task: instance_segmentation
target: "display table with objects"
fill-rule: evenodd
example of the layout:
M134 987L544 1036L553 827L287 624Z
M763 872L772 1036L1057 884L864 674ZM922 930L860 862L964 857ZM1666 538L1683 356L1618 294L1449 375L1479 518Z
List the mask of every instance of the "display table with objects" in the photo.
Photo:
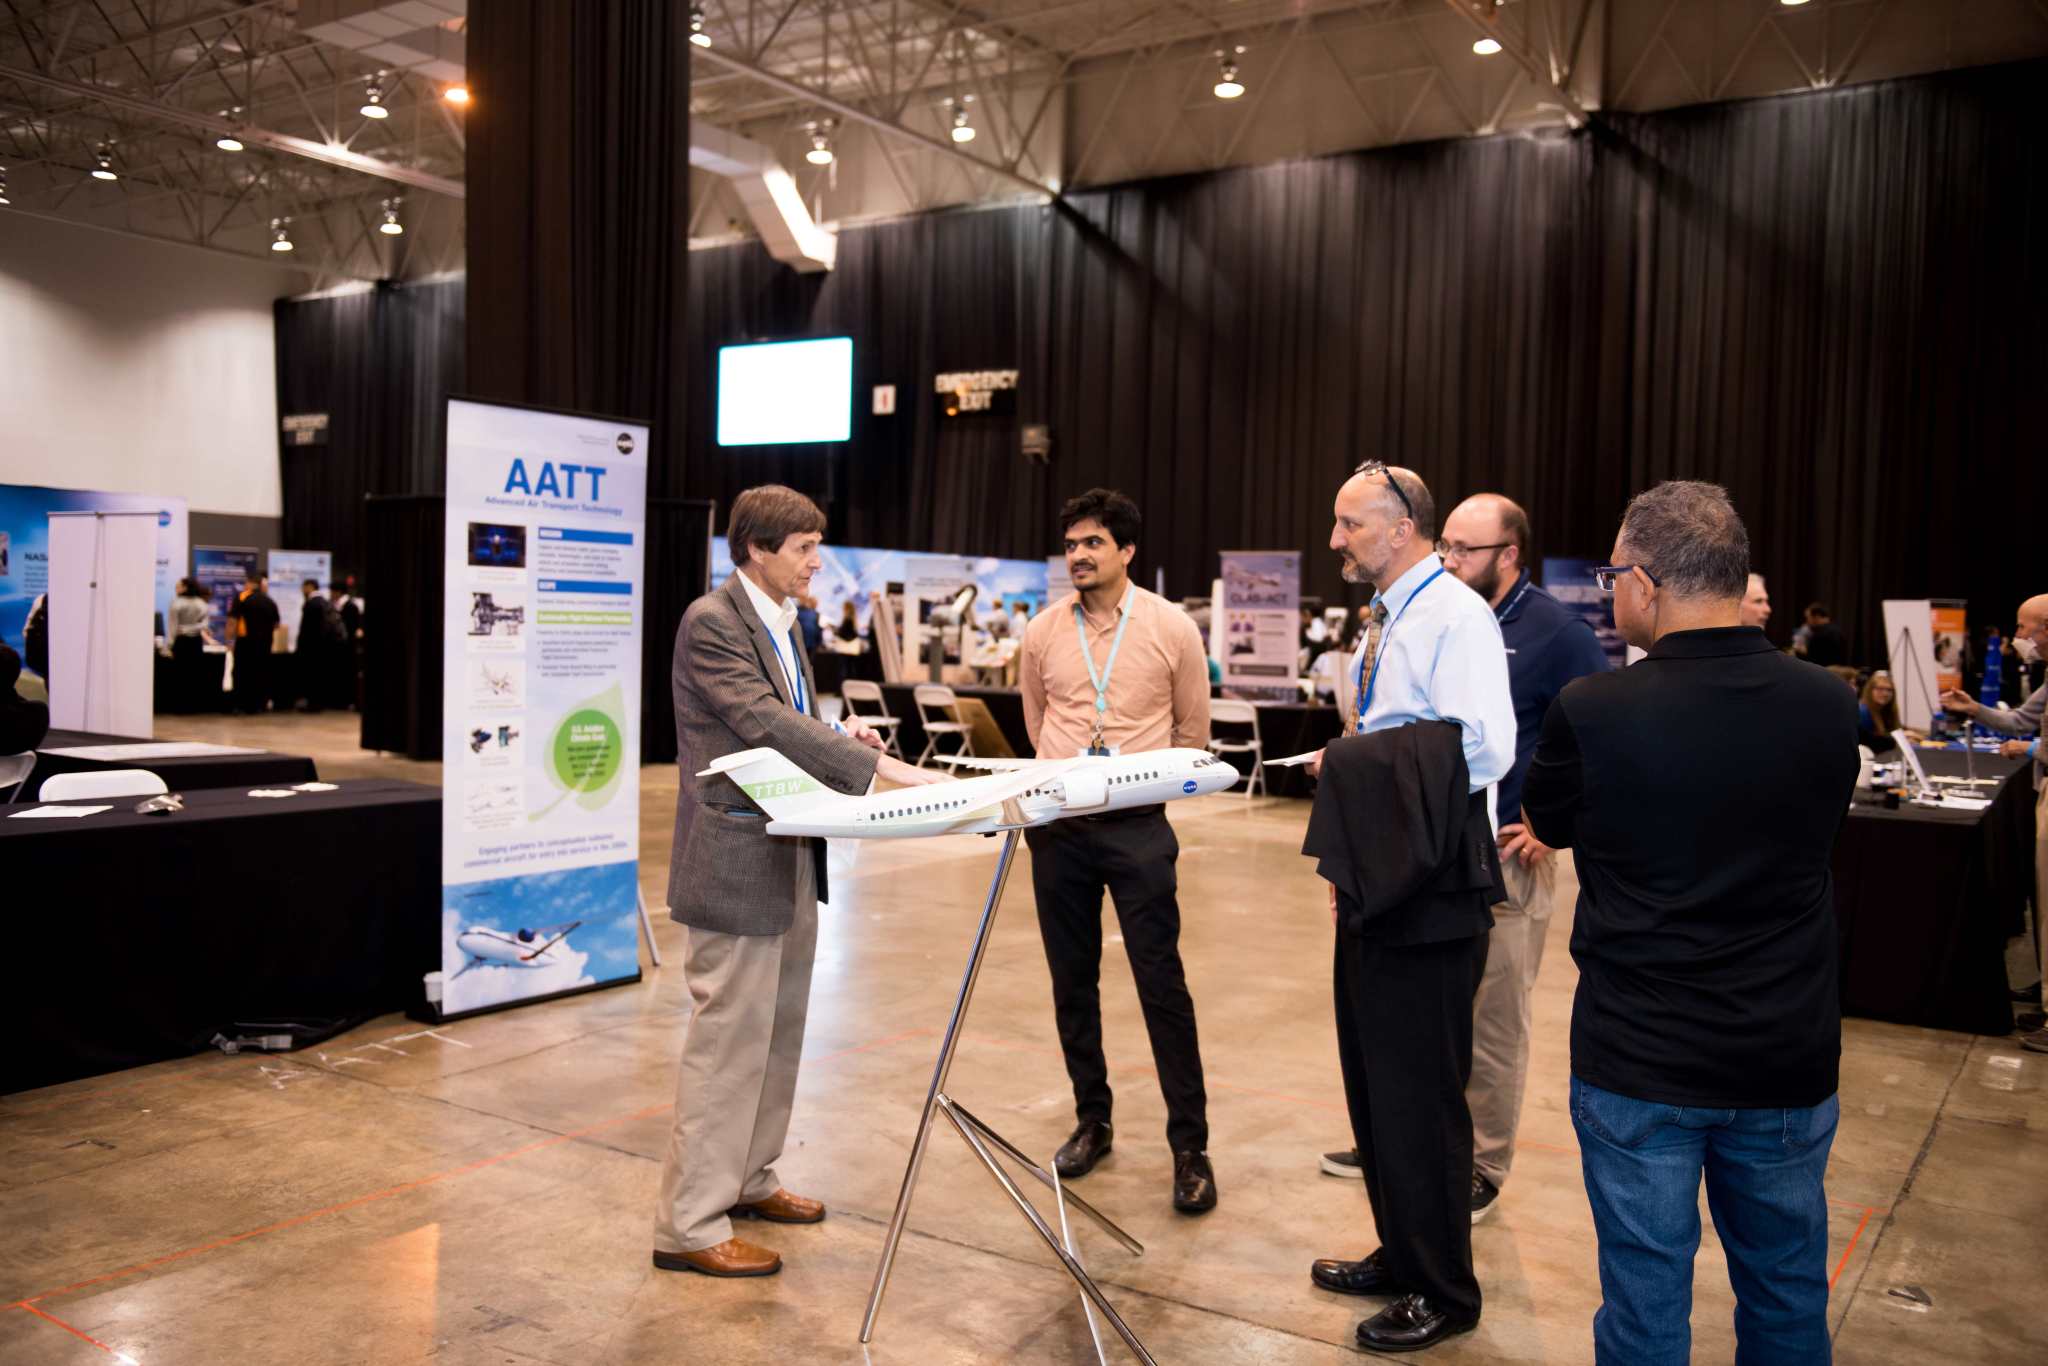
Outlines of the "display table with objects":
M1833 857L1835 904L1840 940L1840 998L1846 1015L1992 1035L2006 1035L2013 1028L2005 965L2005 942L2023 929L2033 876L2035 821L2029 761L1923 749L1917 754L1930 779L1975 777L1997 781L1969 790L1991 799L1983 810L1935 809L1903 802L1894 810L1861 791L1838 836Z
M318 779L312 758L230 746L153 740L52 729L38 748L35 767L21 791L21 801L33 800L45 779L60 773L140 768L159 775L172 791L233 787L284 786Z
M441 792L435 787L379 778L341 783L328 790L258 798L247 789L183 790L184 810L138 815L136 798L10 807L0 822L0 866L8 869L9 932L15 954L48 977L44 987L13 992L14 1044L0 1068L0 1092L12 1092L178 1057L206 1048L215 1033L254 1035L266 1025L339 1026L415 1005L424 973L440 966ZM89 811L75 818L35 815L50 809Z

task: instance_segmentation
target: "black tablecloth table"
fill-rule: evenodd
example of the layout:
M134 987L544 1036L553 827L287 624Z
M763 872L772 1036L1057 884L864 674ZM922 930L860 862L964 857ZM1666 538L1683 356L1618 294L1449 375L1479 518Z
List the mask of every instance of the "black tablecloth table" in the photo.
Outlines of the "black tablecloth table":
M817 693L822 696L840 695L844 680L853 679L881 682L883 677L880 656L873 648L858 654L846 654L835 650L821 649L812 652L813 677Z
M0 1069L0 1092L12 1092L191 1054L239 1024L352 1022L417 1004L423 974L439 966L441 805L439 788L383 779L342 783L336 791L262 800L239 790L188 791L185 811L158 816L134 814L135 799L116 800L110 811L76 819L0 819L0 868L6 869L10 954L39 977L6 993L9 1046Z
M1259 738L1265 759L1280 759L1322 748L1342 733L1341 709L1331 705L1299 703L1261 704L1257 704ZM1316 782L1303 767L1268 767L1261 790L1266 796L1312 798ZM1253 760L1249 753L1231 752L1223 756L1243 773L1249 775ZM1216 732L1225 739L1236 740L1245 737L1242 726L1232 726Z
M1892 811L1859 799L1844 822L1832 856L1840 943L1841 1002L1845 1015L2002 1036L2013 1028L2004 958L2006 939L2020 930L2032 885L2035 818L2028 763L1978 755L1973 764L1977 776L2004 778L1989 808L1981 812L1944 811L1903 805ZM1961 752L1919 751L1929 776L1964 776L1968 762Z
M22 800L34 799L44 780L58 773L138 768L158 774L175 793L200 789L281 786L318 780L314 762L310 757L259 751L243 754L204 755L181 758L149 758L129 760L104 760L52 754L46 751L74 747L151 743L137 738L51 729L38 749L36 765L22 791Z
M981 699L1017 757L1028 758L1036 756L1025 725L1021 693L1016 689L952 684L956 697ZM898 718L898 742L907 760L914 761L924 747L926 736L915 705L914 683L883 684L885 704L890 712ZM955 742L949 738L941 742L941 751L951 752Z

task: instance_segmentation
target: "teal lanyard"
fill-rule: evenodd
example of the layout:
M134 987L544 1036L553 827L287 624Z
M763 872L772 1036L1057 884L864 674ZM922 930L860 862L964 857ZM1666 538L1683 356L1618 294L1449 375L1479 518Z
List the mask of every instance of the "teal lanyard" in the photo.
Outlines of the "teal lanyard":
M1082 605L1077 601L1074 607L1074 615L1081 652L1095 690L1095 706L1097 717L1092 747L1099 747L1102 739L1104 719L1108 711L1107 693L1111 676L1130 613L1121 604L1119 610L1119 622L1105 666L1098 674L1086 633Z
M784 667L786 678L791 686L795 700L795 709L808 716L808 699L801 669L791 667L790 662L784 659L781 645L778 639L779 632L770 627L767 632L779 663ZM796 648L792 641L791 648L793 654Z
M1363 700L1358 712L1357 733L1364 733L1366 716L1371 704L1379 670L1385 654L1388 636L1414 600L1432 583L1447 571L1441 564L1410 596L1391 620L1382 630L1370 677L1365 677L1363 656L1361 655L1359 666L1360 681L1359 686Z

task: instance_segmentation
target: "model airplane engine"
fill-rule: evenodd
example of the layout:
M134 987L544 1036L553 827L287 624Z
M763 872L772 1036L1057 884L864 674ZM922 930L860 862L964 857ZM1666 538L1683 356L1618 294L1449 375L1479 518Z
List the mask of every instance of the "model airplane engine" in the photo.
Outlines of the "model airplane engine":
M1048 785L1060 790L1063 809L1070 811L1089 810L1107 805L1109 798L1107 778L1100 770L1084 770L1065 774Z

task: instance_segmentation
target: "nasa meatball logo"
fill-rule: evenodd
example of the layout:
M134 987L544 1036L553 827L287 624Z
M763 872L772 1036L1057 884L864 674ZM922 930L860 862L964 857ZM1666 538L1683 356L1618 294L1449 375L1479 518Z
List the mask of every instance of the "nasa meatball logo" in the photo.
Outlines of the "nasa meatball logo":
M627 432L620 432L615 440L615 447L621 455L630 455L636 446L631 434Z
M1197 789L1197 783L1193 780L1188 780L1183 783L1183 793L1193 795Z

